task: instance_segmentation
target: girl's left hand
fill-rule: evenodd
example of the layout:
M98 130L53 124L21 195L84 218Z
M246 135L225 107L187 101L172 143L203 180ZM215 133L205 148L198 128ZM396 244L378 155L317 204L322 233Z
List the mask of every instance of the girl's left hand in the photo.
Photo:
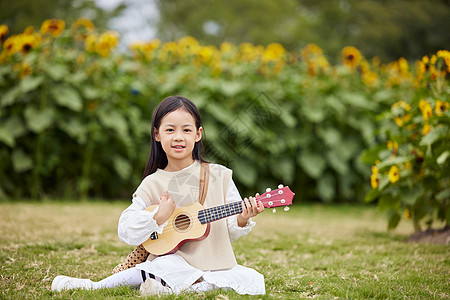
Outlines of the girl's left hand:
M243 202L242 203L242 213L237 216L238 226L242 227L246 226L249 219L250 218L255 216L263 211L264 211L264 207L261 201L256 202L256 199L253 197L249 197L249 199L245 198ZM258 194L255 195L258 196Z

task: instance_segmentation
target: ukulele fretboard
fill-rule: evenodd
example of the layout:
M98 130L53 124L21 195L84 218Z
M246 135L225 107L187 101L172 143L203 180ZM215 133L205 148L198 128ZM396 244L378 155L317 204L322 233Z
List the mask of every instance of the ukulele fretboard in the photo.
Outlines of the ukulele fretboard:
M238 201L238 202L231 203L219 206L201 210L199 211L198 216L199 221L203 224L215 221L233 215L238 214L242 212L242 201Z

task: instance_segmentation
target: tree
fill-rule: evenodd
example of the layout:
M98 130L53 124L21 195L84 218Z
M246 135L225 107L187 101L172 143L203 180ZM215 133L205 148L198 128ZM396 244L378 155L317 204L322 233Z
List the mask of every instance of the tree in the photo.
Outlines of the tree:
M401 0L386 1L364 0L329 0L325 1L301 0L272 1L268 0L230 0L226 2L214 0L200 2L192 0L167 0L158 2L160 17L158 25L158 36L164 40L172 40L185 35L190 35L205 43L219 45L222 41L245 42L266 45L272 42L279 42L290 50L297 50L309 43L317 43L332 58L336 58L343 47L350 45L358 47L366 57L378 56L385 60L393 60L402 57L412 59L450 47L450 6L447 0L432 0L428 1L416 0L405 1Z
M26 0L6 1L4 0L0 2L0 24L4 24L8 26L10 34L16 34L20 33L29 26L33 26L38 31L44 20L52 18L59 18L70 24L80 17L85 17L90 18L99 29L103 30L107 28L108 21L113 17L121 13L126 6L122 5L111 11L106 11L98 7L94 0Z

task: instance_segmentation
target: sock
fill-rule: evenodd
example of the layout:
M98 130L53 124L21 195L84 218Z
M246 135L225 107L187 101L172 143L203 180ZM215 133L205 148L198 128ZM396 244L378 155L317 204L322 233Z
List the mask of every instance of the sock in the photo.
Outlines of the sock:
M98 282L93 282L93 288L95 289L106 288L110 288L120 286L128 286L132 287L137 288L148 278L152 278L160 282L164 286L168 285L160 278L146 272L133 267L117 273L110 276Z

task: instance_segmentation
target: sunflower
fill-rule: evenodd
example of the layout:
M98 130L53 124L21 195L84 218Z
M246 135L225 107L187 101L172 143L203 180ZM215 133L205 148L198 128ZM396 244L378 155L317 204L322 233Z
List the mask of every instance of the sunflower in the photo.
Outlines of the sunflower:
M355 69L360 63L362 59L362 56L360 52L357 48L350 46L346 46L348 47L343 48L341 54L342 54L343 64L353 69Z
M422 99L419 102L419 107L422 113L423 118L426 122L432 115L432 108L429 102Z
M311 58L324 55L323 54L323 52L321 48L315 44L311 43L312 44L309 44L300 51L300 55L301 57L304 61L308 61Z
M15 35L13 35L6 39L4 44L3 47L3 52L6 52L6 54L11 55L15 53L17 48L17 43L18 37Z
M41 27L41 33L44 34L49 34L55 37L59 36L61 34L65 27L65 23L63 20L57 19L50 19L45 21L44 21Z
M119 37L118 33L114 31L109 31L102 34L95 45L96 52L102 56L105 57L109 56L110 52L114 48L118 45Z
M8 33L8 28L7 26L2 24L1 26L0 24L0 45L6 40Z
M442 101L440 100L436 100L435 107L435 112L437 116L442 116L443 112L444 112L448 111L450 104L447 102Z
M396 165L392 165L390 169L388 174L389 180L390 182L394 183L398 181L400 177L399 174L399 169Z
M372 174L370 177L371 182L371 186L374 190L375 189L379 186L379 179L377 174Z
M446 50L440 50L437 52L437 56L443 58L445 63L447 66L447 71L450 72L450 51Z
M379 170L377 166L372 166L372 173L370 178L371 182L371 185L373 189L375 189L377 188L379 184L379 180L378 176Z
M95 28L91 20L83 17L77 20L72 26L72 31L75 32L75 37L76 39L81 41L85 40L88 35L93 33L93 32Z
M200 49L201 48L198 41L194 38L190 36L186 36L178 40L178 43L180 54L184 56L188 56L188 55L197 53Z
M425 136L426 135L430 132L431 128L431 126L427 123L429 122L425 122L423 127L422 130L422 134Z
M84 45L87 52L95 52L96 47L95 46L97 42L98 37L96 35L92 34L91 34L87 36L85 40L85 44Z
M406 112L410 111L410 105L404 101L399 101L392 105L391 109L394 115L395 115L394 120L396 124L400 127L401 127L411 119L411 115Z
M18 45L17 43L18 50L25 54L29 53L32 49L34 49L40 45L41 41L41 36L38 34L20 34L18 37Z
M263 53L263 57L262 57L264 61L274 61L278 60L283 59L286 53L286 51L282 45L277 43L270 43L266 48Z
M220 47L220 51L223 53L231 52L235 50L235 46L232 43L228 42L225 42L221 43Z
M199 49L197 54L198 56L199 61L206 64L210 62L213 56L217 50L215 47L211 46L205 46L207 47L202 47Z

